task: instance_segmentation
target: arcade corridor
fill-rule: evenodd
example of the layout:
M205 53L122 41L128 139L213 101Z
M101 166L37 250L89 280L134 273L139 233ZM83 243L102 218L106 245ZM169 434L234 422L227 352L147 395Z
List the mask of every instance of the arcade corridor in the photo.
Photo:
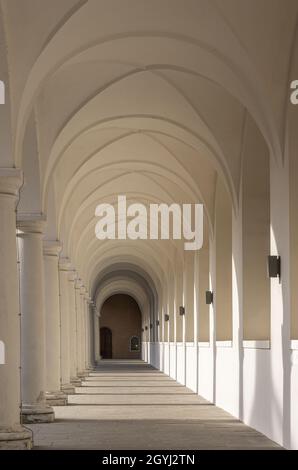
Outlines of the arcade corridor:
M279 446L298 450L298 0L0 0L0 449L63 448L259 448Z

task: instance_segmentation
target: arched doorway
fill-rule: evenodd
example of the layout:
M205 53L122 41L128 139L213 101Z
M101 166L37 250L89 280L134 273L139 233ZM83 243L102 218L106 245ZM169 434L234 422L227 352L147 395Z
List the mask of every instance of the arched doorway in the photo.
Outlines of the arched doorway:
M101 329L100 327L100 353L102 358L105 359L112 359L112 332L110 328L106 327L102 327Z
M141 311L135 299L126 294L114 294L105 301L102 306L100 319L101 327L100 331L101 349L104 352L100 355L105 359L111 358L116 359L139 359L141 356ZM108 330L113 332L113 344L111 347L111 356L107 356L108 339L102 331ZM110 342L112 343L112 338Z

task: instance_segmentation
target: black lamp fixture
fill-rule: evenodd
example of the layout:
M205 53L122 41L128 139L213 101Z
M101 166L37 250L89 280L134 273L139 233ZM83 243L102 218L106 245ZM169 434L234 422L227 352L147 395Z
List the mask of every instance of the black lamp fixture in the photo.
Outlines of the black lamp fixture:
M280 256L276 256L270 255L268 257L268 274L270 278L274 278L282 276L281 275L281 260Z
M151 322L150 324L150 329L154 328L153 327L153 324Z
M160 324L159 320L156 320L156 326L159 326Z
M148 326L145 326L145 330L147 331L148 330Z
M164 319L166 322L169 321L169 317L170 318L168 314L165 314L164 317Z
M206 292L206 303L207 305L211 305L213 302L213 292L208 290Z
M179 309L179 315L181 316L185 315L185 307L184 306L180 306Z

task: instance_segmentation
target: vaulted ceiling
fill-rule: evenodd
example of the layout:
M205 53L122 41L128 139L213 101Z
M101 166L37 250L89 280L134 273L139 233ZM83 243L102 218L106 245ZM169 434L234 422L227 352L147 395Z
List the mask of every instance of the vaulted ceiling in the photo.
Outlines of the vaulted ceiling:
M174 242L114 241L99 242L94 235L96 204L103 202L115 203L118 194L126 194L128 199L146 204L153 202L204 202L208 237L213 231L215 199L217 181L221 180L230 196L233 209L238 210L243 143L248 119L261 136L271 157L281 161L285 140L284 126L287 98L287 83L291 67L297 20L298 4L295 0L109 0L1 0L0 49L1 75L9 81L9 100L6 113L10 116L10 131L3 124L3 144L7 150L2 158L6 165L24 168L25 182L19 207L19 212L44 213L47 219L46 239L60 239L63 245L63 256L69 258L90 290L95 288L99 273L116 261L141 266L160 286L183 259L180 245Z

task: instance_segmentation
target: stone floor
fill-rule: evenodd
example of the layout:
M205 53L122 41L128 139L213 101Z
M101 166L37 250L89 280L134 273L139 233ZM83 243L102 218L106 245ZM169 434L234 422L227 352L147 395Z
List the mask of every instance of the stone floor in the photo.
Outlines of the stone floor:
M35 449L169 449L266 449L279 448L276 444L221 409L211 404L185 387L141 361L102 361L100 367L86 378L81 387L76 387L76 394L68 396L69 406L55 407L56 422L49 424L38 424L29 426L34 432Z

